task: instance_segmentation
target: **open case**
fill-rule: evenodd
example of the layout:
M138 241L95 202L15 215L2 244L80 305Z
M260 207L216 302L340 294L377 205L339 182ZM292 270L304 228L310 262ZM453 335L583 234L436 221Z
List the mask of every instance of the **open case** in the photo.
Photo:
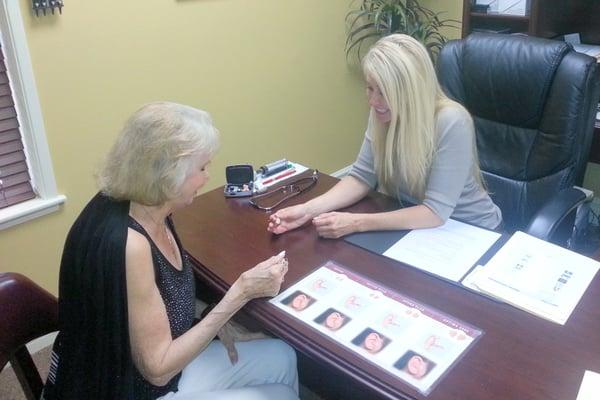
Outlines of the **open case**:
M252 165L233 165L226 167L226 178L227 182L224 188L224 193L225 197L241 197L252 196L254 184L254 171Z

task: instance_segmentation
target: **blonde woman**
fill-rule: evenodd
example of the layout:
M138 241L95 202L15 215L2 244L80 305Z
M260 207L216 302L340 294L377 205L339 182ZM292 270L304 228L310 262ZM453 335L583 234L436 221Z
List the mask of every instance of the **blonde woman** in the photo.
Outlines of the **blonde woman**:
M44 393L45 400L120 399L150 400L161 399L179 400L196 399L297 399L298 387L295 352L286 344L276 339L262 339L233 344L229 320L248 300L277 294L287 269L287 261L283 252L262 262L243 273L216 306L203 312L203 318L194 325L196 302L195 282L190 260L180 243L170 216L172 212L191 203L197 192L209 179L207 168L219 144L217 132L208 113L191 107L173 103L159 102L145 105L129 119L111 150L99 178L101 191L88 203L69 232L62 256L59 289L59 315L60 331L54 344L51 365ZM226 331L228 340L212 341L217 334L222 339Z
M321 237L334 238L361 231L429 228L441 225L450 217L491 229L499 228L502 221L500 209L494 204L482 184L475 143L473 122L469 114L462 106L446 97L440 88L432 62L426 50L418 41L407 35L395 34L380 39L365 56L363 64L368 101L371 108L365 137L359 154L349 174L326 193L303 204L283 209L271 215L267 230L280 234L312 221ZM349 206L363 198L372 189L376 189L395 197L403 204L413 204L391 212L365 214L331 211Z

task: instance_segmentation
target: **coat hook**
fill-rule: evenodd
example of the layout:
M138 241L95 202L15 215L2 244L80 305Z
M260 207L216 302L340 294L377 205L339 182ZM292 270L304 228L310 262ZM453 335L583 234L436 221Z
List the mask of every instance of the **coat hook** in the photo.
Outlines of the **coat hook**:
M35 13L35 15L39 17L41 13L44 16L52 14L53 15L55 14L55 10L58 9L59 14L62 14L62 9L64 6L63 0L32 0L32 8Z

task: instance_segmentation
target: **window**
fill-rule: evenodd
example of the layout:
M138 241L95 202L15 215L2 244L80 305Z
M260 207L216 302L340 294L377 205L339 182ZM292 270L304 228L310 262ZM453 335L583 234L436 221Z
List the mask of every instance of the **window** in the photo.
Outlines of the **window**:
M2 45L0 41L0 208L4 208L36 197L32 188L23 145L20 133L18 120L9 79L4 61Z
M19 6L19 0L6 0L0 2L0 40L4 69L0 64L0 178L2 182L0 189L0 229L8 227L57 210L59 205L64 202L65 197L57 193L44 127Z

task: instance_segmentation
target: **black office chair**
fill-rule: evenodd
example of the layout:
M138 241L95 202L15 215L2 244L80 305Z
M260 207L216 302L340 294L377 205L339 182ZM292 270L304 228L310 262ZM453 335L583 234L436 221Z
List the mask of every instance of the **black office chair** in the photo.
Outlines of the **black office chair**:
M564 245L572 234L575 211L586 198L585 193L572 187L582 185L592 138L595 115L600 95L600 70L594 58L575 52L567 43L522 35L511 35L475 33L464 39L448 42L441 51L437 65L437 71L440 82L448 96L464 105L473 116L481 169L486 184L492 198L501 209L507 231L523 230L537 237Z
M58 330L58 303L55 297L24 276L14 273L0 273L0 371L10 360L11 364L28 400L40 399L43 384L40 375L25 345L32 340Z

